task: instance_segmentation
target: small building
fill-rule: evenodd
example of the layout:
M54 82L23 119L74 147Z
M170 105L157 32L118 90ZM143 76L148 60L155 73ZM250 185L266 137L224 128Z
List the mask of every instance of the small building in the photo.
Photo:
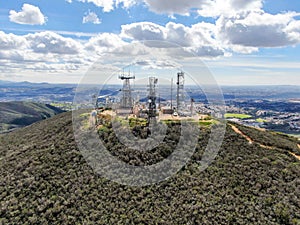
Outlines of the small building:
M174 109L168 108L162 108L161 110L163 114L168 114L172 115L174 113Z

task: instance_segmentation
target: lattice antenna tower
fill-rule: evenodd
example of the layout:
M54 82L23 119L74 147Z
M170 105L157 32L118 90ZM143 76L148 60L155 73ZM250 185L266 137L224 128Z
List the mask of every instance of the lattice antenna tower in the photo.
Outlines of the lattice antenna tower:
M177 75L177 94L176 98L177 104L177 112L182 112L184 108L184 102L185 98L184 93L184 83L185 79L184 76L184 72L178 72Z
M157 89L158 79L155 77L149 77L148 94L148 121L149 123L151 119L156 117L156 107Z
M122 75L119 75L119 80L120 78L123 82L123 88L121 89L122 93L121 106L121 108L132 108L133 106L133 100L132 93L133 91L131 87L130 80L134 80L135 78L135 76L130 74L130 71L128 75L126 75L125 76L124 71Z

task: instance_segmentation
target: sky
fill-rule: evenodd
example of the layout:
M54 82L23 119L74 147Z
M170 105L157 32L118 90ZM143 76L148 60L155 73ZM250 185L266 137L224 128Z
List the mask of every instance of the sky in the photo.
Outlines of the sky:
M96 63L101 72L101 76L107 76L122 68L132 64L140 66L136 71L144 71L150 74L175 68L185 70L199 79L205 79L207 73L199 74L206 66L219 85L300 85L300 5L297 0L110 0L21 0L7 1L1 0L0 7L0 80L61 83L76 83L92 71ZM97 71L92 75L97 77Z

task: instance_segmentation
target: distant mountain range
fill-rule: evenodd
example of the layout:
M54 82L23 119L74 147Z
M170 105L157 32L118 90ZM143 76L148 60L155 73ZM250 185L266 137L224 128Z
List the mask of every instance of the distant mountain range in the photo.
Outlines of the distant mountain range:
M15 101L11 102L0 102L0 133L10 131L14 129L23 127L31 124L38 121L49 118L60 113L64 112L64 111L56 107L46 104L31 102L24 102Z
M19 82L0 81L0 101L29 101L52 102L72 102L77 88L77 84L59 84L41 83ZM280 99L284 100L289 99L299 99L300 93L300 86L288 86L284 85L282 86L279 85L275 86L220 86L224 95L224 100L243 99ZM197 87L189 85L186 85L186 91L188 95L196 101L206 101L206 95ZM116 85L106 85L103 90L100 91L99 96L108 94L117 95L122 87L122 81ZM96 94L97 90L95 92L95 85L86 85L87 89L86 91L87 95L91 94ZM135 89L140 91L140 90L146 91L144 87L141 90L138 86L134 86ZM164 92L169 90L169 85L164 88L161 86Z

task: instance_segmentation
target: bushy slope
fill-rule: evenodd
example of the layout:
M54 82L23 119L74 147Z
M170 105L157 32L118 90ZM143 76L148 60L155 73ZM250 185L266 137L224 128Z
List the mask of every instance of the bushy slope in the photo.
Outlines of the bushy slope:
M71 113L64 113L50 119L39 122L31 126L0 136L0 223L7 224L155 224L299 224L300 220L300 163L286 151L278 149L270 150L263 149L257 144L250 145L247 141L228 126L225 140L217 158L207 170L201 172L197 169L195 160L200 158L208 138L209 130L203 129L199 140L199 144L193 158L189 164L176 175L170 179L159 184L145 187L130 187L117 184L96 175L86 163L75 145L72 129Z
M0 132L8 131L9 130L26 126L38 121L42 120L63 112L64 111L60 109L47 104L38 103L32 102L20 102L16 101L14 102L0 102Z

